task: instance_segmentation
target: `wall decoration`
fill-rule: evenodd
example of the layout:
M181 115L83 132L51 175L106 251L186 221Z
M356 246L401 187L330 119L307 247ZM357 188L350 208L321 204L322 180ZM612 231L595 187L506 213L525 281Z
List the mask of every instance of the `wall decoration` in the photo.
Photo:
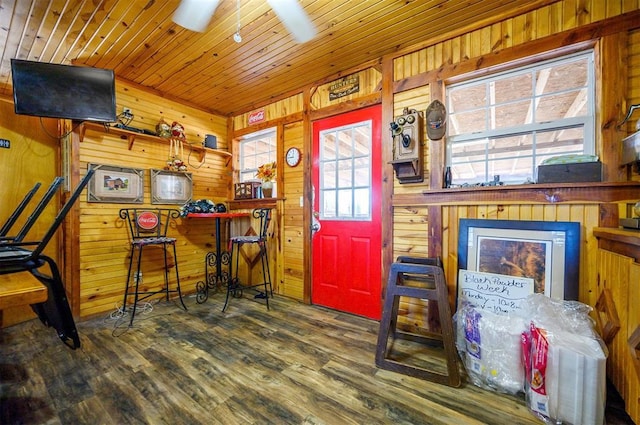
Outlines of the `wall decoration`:
M140 169L99 164L89 164L87 168L95 170L94 176L90 181L87 187L88 202L119 203L143 203L144 197L144 170Z
M184 149L182 140L173 138L169 139L170 145L169 152L169 156L164 169L170 171L181 171L183 172L187 170L187 167L184 161Z
M534 282L534 291L555 299L578 300L580 248L580 223L572 222L555 222L531 221L467 219L459 219L458 264L459 269L532 278Z
M329 100L334 100L356 93L360 91L359 82L359 74L349 76L345 77L332 82L329 88Z
M171 137L171 126L163 119L161 119L156 126L156 135L160 137L167 138Z
M183 125L176 121L174 121L171 126L171 137L181 139L185 139L185 130Z
M169 171L165 170L151 169L151 204L184 204L190 201L192 196L192 186L193 182L191 173Z

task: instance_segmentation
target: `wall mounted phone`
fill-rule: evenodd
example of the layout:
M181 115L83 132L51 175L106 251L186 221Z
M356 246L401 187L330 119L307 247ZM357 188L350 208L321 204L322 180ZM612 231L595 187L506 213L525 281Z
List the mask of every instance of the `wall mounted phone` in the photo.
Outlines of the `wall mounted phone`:
M394 169L396 176L401 184L421 182L424 180L423 163L424 119L422 113L413 109L405 108L402 115L396 117L390 125L390 129L393 141L393 160L390 162Z

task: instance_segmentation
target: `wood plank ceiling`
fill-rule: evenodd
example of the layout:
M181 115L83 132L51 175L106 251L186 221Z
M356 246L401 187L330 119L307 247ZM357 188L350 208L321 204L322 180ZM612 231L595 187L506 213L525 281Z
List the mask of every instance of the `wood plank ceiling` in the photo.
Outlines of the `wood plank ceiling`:
M171 21L180 0L12 0L0 2L0 27L3 33L0 39L0 94L11 96L10 58L15 58L114 69L118 79L151 89L168 98L220 114L231 116L300 90L308 85L429 39L441 37L518 14L555 1L549 0L299 0L319 32L311 42L297 45L265 0L239 0L242 43L232 40L237 27L237 0L222 0L204 33L188 31Z

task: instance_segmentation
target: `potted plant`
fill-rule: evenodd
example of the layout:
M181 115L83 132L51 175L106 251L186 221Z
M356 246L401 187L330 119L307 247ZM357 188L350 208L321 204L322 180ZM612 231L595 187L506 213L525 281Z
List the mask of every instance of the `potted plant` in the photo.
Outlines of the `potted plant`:
M262 182L261 186L263 197L268 198L272 197L273 184L276 174L276 162L274 161L262 165L258 167L258 170L256 175Z

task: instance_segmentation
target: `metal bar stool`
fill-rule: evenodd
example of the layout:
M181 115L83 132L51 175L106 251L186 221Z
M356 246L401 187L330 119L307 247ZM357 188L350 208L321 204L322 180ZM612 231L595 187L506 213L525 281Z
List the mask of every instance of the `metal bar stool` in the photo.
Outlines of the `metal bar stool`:
M448 299L448 292L443 270L439 259L426 258L399 257L397 262L391 265L387 286L387 290L376 350L375 362L378 367L389 370L451 386L456 387L461 385L458 355L455 344L454 333L451 311ZM397 330L397 321L400 296L437 302L441 331L441 335L421 335ZM411 364L405 361L411 359L400 356L390 356L389 341L393 344L396 339L403 339L417 342L427 345L441 345L446 358L447 374L443 374L433 369L415 364Z
M229 238L230 250L231 256L229 276L233 276L227 286L227 292L225 302L222 311L224 312L227 308L230 295L236 298L241 298L244 289L263 287L265 292L260 291L254 298L264 298L268 310L269 308L269 297L273 296L267 247L267 231L271 220L272 212L271 208L259 208L252 211L252 217L259 220L259 233L256 235L234 236ZM262 268L263 282L253 285L242 285L238 278L239 259L242 246L246 244L253 244L259 247L258 255L260 258ZM235 256L235 277L233 273L234 254Z
M170 293L177 293L182 307L187 310L182 298L176 248L176 238L166 236L171 222L180 216L180 211L176 209L150 208L126 208L120 210L119 215L127 224L131 241L131 246L127 278L123 304L123 312L127 307L127 300L130 295L134 296L131 318L129 326L132 326L138 302L159 293L164 293L168 302ZM164 263L164 287L155 291L140 290L140 272L144 246L162 246ZM176 276L176 290L169 290L169 271L167 251L168 244L173 248L174 265ZM135 286L131 289L131 282L134 257L137 257L136 273L134 278Z
M13 212L8 218L0 230L0 238L7 236L8 232L13 225L17 220L24 210L31 199L35 194L41 185L38 181L31 190L27 193L23 199L18 205Z

